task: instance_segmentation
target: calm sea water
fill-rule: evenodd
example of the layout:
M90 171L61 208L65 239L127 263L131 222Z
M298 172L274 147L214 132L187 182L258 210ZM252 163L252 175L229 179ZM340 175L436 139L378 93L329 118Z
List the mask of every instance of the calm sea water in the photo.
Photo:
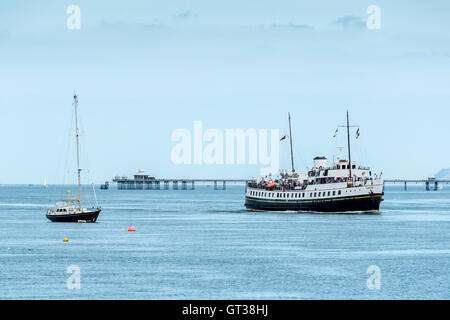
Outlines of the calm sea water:
M0 186L0 299L7 299L450 299L450 186L438 191L425 191L423 186L412 187L406 192L400 187L387 187L381 215L247 212L243 208L244 186L230 186L223 192L204 185L192 191L118 191L114 186L108 191L97 191L103 210L96 224L71 223L51 223L44 217L47 206L56 199L53 194L62 187L22 186ZM367 286L367 267L377 265L381 271L381 290L369 290ZM69 265L77 265L80 269L81 289L67 289L67 280L70 275L66 272ZM135 225L137 232L124 231L130 225ZM69 238L68 244L61 241L65 237Z

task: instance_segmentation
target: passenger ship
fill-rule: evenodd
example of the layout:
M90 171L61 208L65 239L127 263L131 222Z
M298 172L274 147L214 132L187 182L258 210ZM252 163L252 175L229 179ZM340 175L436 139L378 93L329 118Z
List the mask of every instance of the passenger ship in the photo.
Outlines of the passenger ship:
M328 212L373 212L378 213L384 190L382 177L373 176L370 168L359 166L351 160L350 147L349 120L347 111L347 120L348 160L340 159L335 163L328 167L326 157L314 157L314 164L312 169L306 172L298 173L294 171L292 145L292 137L290 133L292 170L282 173L276 178L262 178L258 181L254 180L247 183L245 205L248 211L305 211ZM290 116L289 116L289 129L291 133Z

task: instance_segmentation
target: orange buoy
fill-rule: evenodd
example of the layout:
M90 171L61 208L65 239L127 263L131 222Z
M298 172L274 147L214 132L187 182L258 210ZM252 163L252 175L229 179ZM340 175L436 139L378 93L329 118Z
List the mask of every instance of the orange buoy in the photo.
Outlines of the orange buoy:
M68 238L64 238L63 241L64 242L68 242L70 240Z
M272 182L273 183L268 183L266 186L266 188L272 188L276 186L276 183Z
M127 231L132 231L132 232L136 231L136 228L133 226L129 226L131 227L128 227Z

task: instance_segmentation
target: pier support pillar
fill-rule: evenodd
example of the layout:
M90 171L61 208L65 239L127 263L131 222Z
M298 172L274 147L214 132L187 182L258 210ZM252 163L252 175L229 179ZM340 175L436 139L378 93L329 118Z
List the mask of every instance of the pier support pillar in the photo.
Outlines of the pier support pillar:
M426 191L430 191L430 188L428 180L426 183Z
M182 190L187 190L187 181L182 181Z
M195 189L195 185L193 180L191 183L191 189L194 190Z
M437 180L434 184L434 191L437 191L438 189L438 184Z
M217 181L214 181L214 190L217 190Z
M407 183L405 180L404 185L404 190L407 191Z
M226 188L226 183L227 182L223 181L223 188L221 189L225 190Z
M155 188L156 190L160 190L160 181L155 181Z
M178 181L173 181L173 190L178 190Z
M164 181L164 190L169 190L169 181Z

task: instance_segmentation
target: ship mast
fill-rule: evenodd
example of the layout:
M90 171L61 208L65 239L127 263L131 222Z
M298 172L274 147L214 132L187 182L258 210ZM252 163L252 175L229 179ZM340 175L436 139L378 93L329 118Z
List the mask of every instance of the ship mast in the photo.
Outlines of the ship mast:
M289 127L290 144L291 158L292 173L293 172L295 172L294 166L293 151L292 137L291 124L291 120L290 113L288 113Z
M77 197L79 201L79 205L80 209L82 207L81 200L81 194L82 190L81 185L81 176L80 159L80 153L79 136L78 115L78 101L77 96L78 95L74 94L74 104L75 112L76 132L77 153L77 166L78 186L78 195Z
M348 149L348 157L349 161L348 162L349 172L350 184L352 181L352 173L351 157L350 140L350 136L349 127L350 129L349 120L349 113L347 109L347 123L346 128L347 126L347 131Z

